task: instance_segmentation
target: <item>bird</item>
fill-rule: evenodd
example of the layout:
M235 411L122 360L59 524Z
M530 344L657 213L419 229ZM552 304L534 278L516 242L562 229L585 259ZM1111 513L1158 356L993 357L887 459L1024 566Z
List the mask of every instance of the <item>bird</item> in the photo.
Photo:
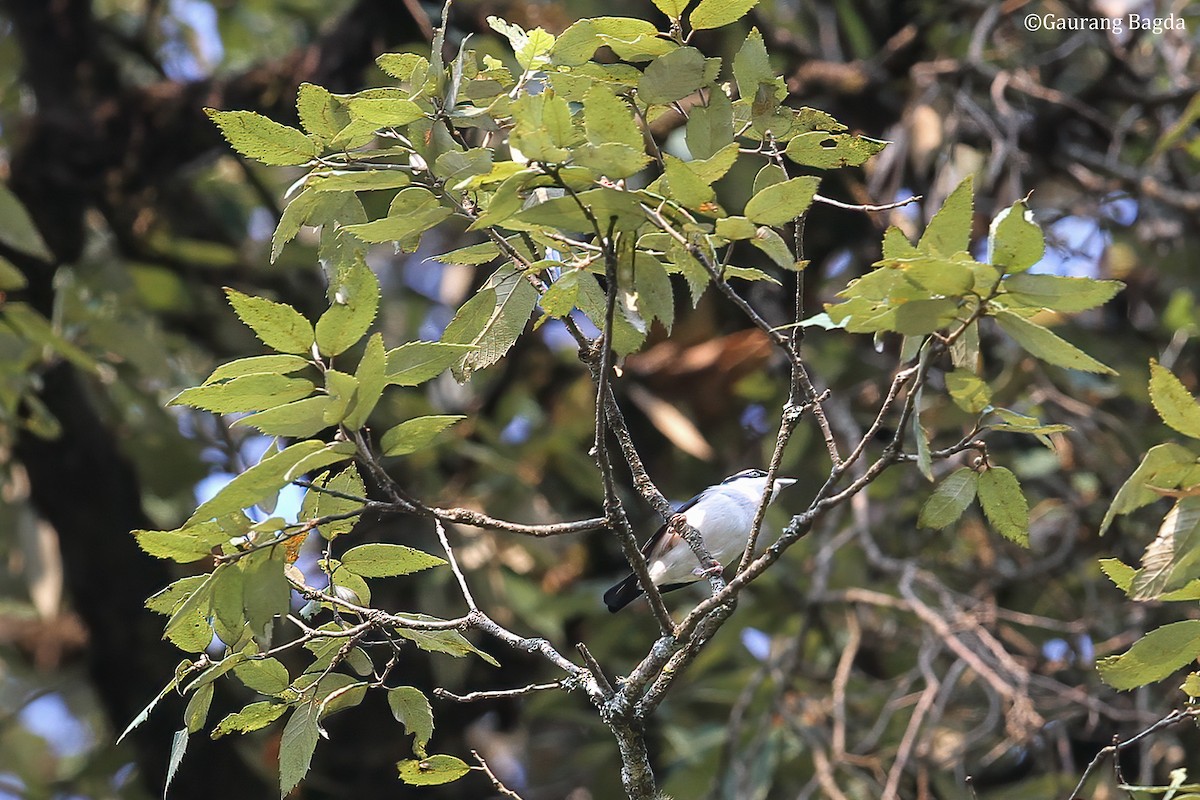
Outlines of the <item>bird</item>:
M758 505L766 489L768 476L762 469L747 469L730 476L717 484L710 486L681 505L676 512L683 515L687 522L700 533L713 559L717 563L708 568L699 565L695 554L684 538L664 524L643 546L642 553L647 561L651 580L663 593L678 589L712 574L711 570L723 565L744 551L749 537ZM610 612L616 613L644 593L635 575L631 574L605 592L603 599ZM774 482L768 504L774 502L780 491L796 482L795 478L778 478Z

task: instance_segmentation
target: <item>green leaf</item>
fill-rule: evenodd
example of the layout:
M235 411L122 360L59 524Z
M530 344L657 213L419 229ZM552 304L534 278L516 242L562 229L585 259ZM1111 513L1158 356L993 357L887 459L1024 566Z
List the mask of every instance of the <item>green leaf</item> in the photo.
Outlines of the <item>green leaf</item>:
M693 157L700 159L710 157L734 142L733 117L733 103L720 87L714 87L709 93L707 105L694 107L690 112L685 131L687 146Z
M453 214L453 210L442 206L431 192L423 187L412 186L398 192L389 207L388 215L381 219L366 223L347 225L343 228L366 243L379 243L408 240L435 226Z
M429 60L423 56L413 53L386 53L377 57L375 62L380 69L390 76L404 82L416 81L423 84L430 65Z
M998 531L1008 539L1027 547L1029 543L1029 514L1027 501L1016 477L1011 471L1004 467L992 466L979 476L977 492L982 507L987 518Z
M897 305L891 329L909 336L919 336L948 327L958 318L958 303L954 299L946 298L913 300Z
M275 375L289 374L311 365L306 359L295 355L267 355L239 359L222 365L216 368L203 383L207 385L234 378L250 375L268 374Z
M170 785L184 756L189 736L189 731L186 727L174 732L171 747L163 789L163 797L167 796Z
M284 728L279 742L279 781L282 797L286 797L299 783L308 772L314 751L319 738L317 708L311 703L305 703L294 710Z
M694 173L684 161L667 154L664 158L664 171L669 188L668 197L681 205L694 210L706 211L715 202L715 193L711 186Z
M202 686L194 692L187 705L184 712L184 721L188 733L195 733L202 729L206 721L214 691L215 685L210 683Z
M316 213L321 204L322 196L312 188L306 188L288 202L273 233L270 262L274 264L285 245L294 238Z
M1035 265L1044 255L1044 237L1040 228L1033 220L1033 215L1023 200L1017 202L999 213L993 220L989 230L989 262L1003 273L1020 273Z
M144 605L147 609L156 613L169 615L197 589L210 576L206 575L195 575L178 579L146 600Z
M921 255L917 248L913 246L901 229L893 225L886 230L882 240L882 257L884 261L890 261L915 258Z
M574 196L563 196L547 200L522 211L508 223L519 222L527 226L547 226L568 230L582 230L591 231L592 224L579 205L589 209L602 231L606 231L611 221L617 230L635 230L647 221L640 204L642 196L635 192L606 187L602 187L578 193Z
M445 559L399 544L370 543L353 547L341 556L341 564L346 570L365 578L388 577L409 574L445 564Z
M98 364L95 359L72 342L62 336L58 325L54 324L34 308L23 302L6 301L0 311L0 323L5 322L18 333L33 342L49 348L56 354L84 370L94 373L98 371ZM24 399L28 402L31 394Z
M649 105L668 104L686 97L705 85L706 59L700 51L692 47L680 47L654 60L646 69L638 85L638 99Z
M308 397L315 387L309 380L293 379L280 374L260 374L242 375L224 382L210 383L184 390L169 401L168 405L183 405L218 413L232 413L258 411L275 407Z
M412 641L422 650L462 657L473 654L490 664L498 667L499 663L490 655L478 649L457 630L421 630L401 627L394 628L397 634ZM437 618L422 614L408 614L403 616L419 622L440 621Z
M411 179L407 173L394 170L336 170L327 172L315 172L310 174L309 186L315 192L322 193L356 191L371 191L403 188L411 184Z
M233 668L234 676L245 686L253 691L270 696L280 695L287 689L291 681L287 668L274 657L264 659L251 659L239 664Z
M369 339L354 375L357 389L353 397L353 401L343 423L349 430L356 430L364 426L370 414L377 404L388 381L386 362L387 356L381 334L376 333Z
M321 86L305 82L299 86L297 96L297 109L300 122L305 129L323 143L329 143L350 121L349 115L340 105L330 92Z
M378 308L380 292L378 278L360 257L353 260L349 266L338 274L330 287L332 298L331 306L320 318L315 329L315 339L321 353L327 356L338 355L359 341L367 331L374 319Z
M739 155L739 149L736 143L730 143L706 159L695 159L685 162L686 167L706 183L710 185L726 175L736 162Z
M244 610L244 573L240 565L233 563L227 563L218 566L214 573L210 610L213 627L216 634L224 642L232 644L238 641L246 625Z
M319 441L303 441L292 445L284 450L266 457L259 463L235 478L193 513L188 524L221 516L256 504L307 472L348 458L354 451L352 444L343 442L328 445Z
M211 602L212 580L211 573L173 613L164 630L164 637L185 652L196 653L204 652L211 643L213 633L206 617Z
M1089 372L1112 375L1117 375L1116 371L1088 355L1043 327L1009 311L999 311L993 315L999 325L1023 348L1034 356L1052 365Z
M481 243L460 248L449 252L434 256L432 260L445 264L451 264L467 266L479 265L489 263L500 255L499 247L493 241L486 241Z
M657 27L648 21L627 17L600 17L582 19L569 26L556 40L551 52L554 62L561 65L574 66L582 65L592 57L599 46L607 45L624 61L645 62L674 49L674 43L660 37Z
M970 468L961 468L944 478L922 507L918 520L918 526L925 528L943 529L957 521L962 514L975 499L980 475Z
M211 738L215 740L230 733L244 733L262 729L284 714L290 708L287 704L274 701L259 701L248 705L239 711L228 715L217 724L211 733Z
M1165 593L1180 589L1200 576L1200 497L1191 496L1180 499L1166 515L1153 542L1147 547L1142 557L1142 565L1133 580L1129 594L1133 600L1157 599Z
M623 144L606 143L597 145L583 145L574 151L572 159L574 164L614 180L631 176L641 171L652 158L646 153Z
M388 703L394 718L404 726L406 733L414 735L414 754L421 758L426 756L426 748L434 729L434 721L431 707L425 694L410 685L388 689Z
M349 590L352 596L350 601L365 605L371 603L371 595L369 587L364 579L338 566L331 575L331 588L336 587L341 590Z
M251 552L242 559L242 567L244 575L243 592L243 607L247 621L256 640L263 643L268 643L275 616L286 614L290 606L291 590L284 573L285 551L282 546Z
M702 0L689 15L689 22L694 29L698 30L718 28L736 21L740 19L756 6L759 0Z
M1125 285L1119 281L1100 280L1078 277L1070 277L1046 274L1022 273L1006 278L1003 283L1004 292L1000 297L1007 305L1015 304L1027 308L1044 308L1065 313L1084 311L1104 304L1119 292Z
M754 98L761 84L772 84L776 79L775 73L771 67L762 35L755 26L749 33L735 57L733 64L733 71L741 98Z
M1097 669L1103 681L1118 690L1129 690L1163 679L1194 661L1200 652L1200 620L1186 620L1168 624L1149 632L1124 653L1097 661Z
M980 413L991 404L991 391L986 381L969 371L956 370L945 375L947 389L956 405L968 412L974 414Z
M376 128L387 128L404 127L424 117L425 113L417 103L407 99L387 97L357 98L348 101L347 108L352 118Z
M4 183L0 182L0 243L27 255L46 261L52 260L53 256L24 206L12 191Z
M637 259L633 272L634 281L633 286L637 299L637 308L646 320L657 319L669 333L674 323L674 295L669 277L661 262L652 257L642 257Z
M402 761L397 764L400 778L407 784L424 786L445 784L458 780L470 772L471 768L459 758L448 755L433 755L419 760L413 759Z
M778 233L770 227L764 226L759 226L754 237L749 240L750 244L765 253L775 263L782 268L791 271L797 271L800 267L796 261L793 253Z
M381 439L381 446L384 456L396 456L409 454L429 447L440 433L466 417L462 415L429 415L408 420L388 430Z
M479 292L459 309L443 333L444 341L454 344L470 345L471 349L452 370L457 380L464 381L473 372L495 364L507 353L525 327L537 302L537 293L521 273L511 266L505 266L496 272Z
M1200 439L1200 405L1171 371L1161 365L1155 360L1151 359L1149 389L1151 401L1163 422L1173 429L1193 439Z
M0 257L0 291L15 291L26 287L28 283L23 273L13 264L7 259ZM3 217L0 215L0 226L3 226ZM0 237L4 236L1 230L0 232Z
M452 188L458 188L477 176L491 174L493 154L491 150L486 148L472 148L465 151L454 150L441 154L435 161L433 173Z
M210 556L213 548L229 540L230 536L217 521L210 521L201 524L184 527L170 531L138 530L132 531L138 544L145 552L157 558L169 559L181 563L190 563Z
M789 141L784 154L795 163L812 168L825 169L860 166L870 158L883 150L890 142L846 134L836 134L823 131L811 131L794 137Z
M273 302L263 298L246 295L226 286L225 291L230 303L238 317L249 327L264 344L280 352L302 355L310 354L314 339L313 325L291 306Z
M757 235L758 227L744 216L732 216L716 220L715 231L718 236L734 241L751 239Z
M1142 461L1116 494L1100 526L1099 533L1103 536L1117 515L1127 514L1150 504L1161 498L1161 494L1150 488L1169 489L1193 486L1200 482L1200 464L1195 453L1175 443L1166 443L1151 448L1146 454Z
M1042 422L1038 418L1018 413L1008 409L995 407L990 410L1004 422L988 424L992 430L1005 431L1037 436L1042 443L1049 447L1053 448L1052 442L1046 437L1047 434L1065 432L1072 430L1071 426L1057 423L1047 424Z
M583 107L585 130L588 141L595 146L610 143L623 144L641 153L644 148L643 135L634 119L631 107L625 100L616 96L608 87L597 84L588 91L583 102Z
M308 490L301 510L300 521L312 520L324 517L343 515L361 509L365 503L366 493L365 486L356 466L352 464L334 477L325 476L315 482L314 486L349 496L341 497L312 488ZM321 534L326 540L331 540L340 535L350 532L356 523L355 517L325 523L318 528ZM365 498L361 502L352 498Z
M386 377L388 385L415 386L435 378L453 365L461 361L463 357L474 349L474 345L445 342L419 342L410 342L388 351L386 358Z
M176 675L147 705L128 725L117 738L116 745L120 744L130 732L146 721L153 710L161 700L178 687L180 680L180 670L191 665L190 660L185 660L176 671Z
M224 137L237 152L265 164L275 166L303 165L320 155L320 149L316 143L302 132L250 111L232 111L224 112L206 107L205 113L220 129Z
M238 419L233 425L252 427L267 435L297 438L308 438L331 425L325 420L333 401L328 395L320 395L289 403Z
M673 21L679 20L685 8L691 0L653 0L655 6Z
M745 216L756 223L773 226L780 226L788 223L804 214L811 204L819 184L819 179L811 175L788 180L768 186L751 198L745 208Z
M928 224L917 245L918 250L933 255L950 256L969 249L973 217L973 176L968 176L954 189Z

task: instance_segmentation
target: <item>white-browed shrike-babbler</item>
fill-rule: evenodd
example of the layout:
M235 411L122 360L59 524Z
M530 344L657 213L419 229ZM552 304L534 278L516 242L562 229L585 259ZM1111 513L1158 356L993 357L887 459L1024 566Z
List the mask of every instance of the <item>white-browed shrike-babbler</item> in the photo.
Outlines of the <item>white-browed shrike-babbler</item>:
M680 506L676 512L682 514L688 523L700 533L710 554L716 562L725 565L743 552L748 541L758 505L766 489L768 473L758 469L748 469L737 473L706 489ZM683 537L664 524L643 546L642 552L647 561L651 580L663 592L671 591L699 580L710 573L698 563L696 555ZM643 593L636 576L631 574L606 592L603 598L610 612L617 612ZM795 478L777 478L774 483L768 503L774 502L781 490L796 482Z

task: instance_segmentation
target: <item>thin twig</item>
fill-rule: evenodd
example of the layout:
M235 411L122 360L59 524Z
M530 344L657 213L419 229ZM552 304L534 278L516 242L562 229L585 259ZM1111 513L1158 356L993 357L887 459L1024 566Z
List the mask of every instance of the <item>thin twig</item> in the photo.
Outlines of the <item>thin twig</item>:
M463 703L492 699L516 697L542 691L559 689L563 688L563 681L556 681L551 683L539 684L532 684L517 688L501 690L474 691L461 695L456 694L440 687L433 690L435 696Z
M493 786L500 795L515 800L522 800L521 796L514 791L508 788L491 769L477 750L471 749L471 755L479 764L479 768L487 775Z

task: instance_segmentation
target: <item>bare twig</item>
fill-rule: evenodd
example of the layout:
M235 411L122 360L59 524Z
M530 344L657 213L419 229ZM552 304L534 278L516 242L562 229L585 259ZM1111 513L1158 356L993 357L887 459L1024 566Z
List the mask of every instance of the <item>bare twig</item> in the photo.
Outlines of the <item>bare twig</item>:
M479 764L479 768L485 773L498 793L502 796L516 800L522 800L521 796L514 791L508 788L491 769L477 750L471 749L471 755Z
M563 688L563 681L557 681L552 683L532 684L517 688L501 690L474 691L461 695L456 694L440 687L433 689L435 696L463 703L492 699L516 697L542 691L559 689Z

